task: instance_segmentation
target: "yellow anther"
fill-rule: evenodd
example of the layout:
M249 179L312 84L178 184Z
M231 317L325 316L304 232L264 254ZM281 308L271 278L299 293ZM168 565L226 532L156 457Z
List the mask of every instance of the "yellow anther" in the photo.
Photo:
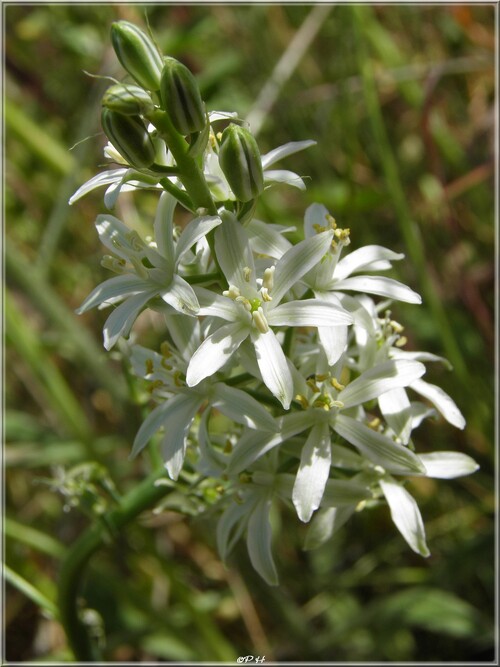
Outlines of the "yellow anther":
M317 382L324 382L324 381L329 379L330 378L330 374L316 374L316 376L315 377Z
M262 283L263 289L272 290L274 282L274 278L275 266L274 266L267 268L264 272L263 282Z
M265 317L262 307L257 308L259 309L253 311L252 314L253 320L259 332L264 334L269 331L269 326Z
M147 389L149 391L148 392L152 393L155 389L158 389L164 386L164 383L160 380L156 380L152 382L151 382Z
M168 342L164 341L163 341L160 346L160 351L163 357L166 358L170 358L172 355Z
M337 224L335 219L332 215L328 214L325 216L328 223L331 228L331 229L335 230L337 228Z
M320 392L320 389L316 383L314 377L309 377L306 381L307 386L314 392L316 393Z
M244 267L243 269L243 273L244 279L246 282L250 282L251 274L252 272L250 268L248 267Z
M350 380L351 373L350 369L346 366L344 366L340 375L340 383L344 385L348 384Z
M153 373L154 369L154 364L152 359L147 359L145 364L146 368L146 375Z
M391 326L395 333L401 333L404 331L404 327L399 323L394 320L391 320L390 322L390 326Z
M295 395L295 400L300 403L301 407L304 409L308 409L309 407L309 403L306 397L300 394Z
M233 446L230 440L228 438L225 443L225 445L223 451L226 454L231 454L233 450Z
M314 230L317 234L327 231L327 227L319 225L318 223L312 225Z
M408 342L406 336L402 336L395 342L395 346L398 347L402 347Z
M334 401L331 401L330 407L335 408L333 407L341 409L344 407L344 403L342 401L336 400L332 400Z
M169 364L168 364L166 359L164 358L163 357L161 361L161 365L165 370L170 371L171 371L173 367Z
M325 394L323 394L314 400L313 405L314 407L318 407L328 411L331 407L332 401L329 395Z
M232 299L235 300L240 296L240 292L239 288L233 285L229 285L229 289L224 291L223 290L223 295Z
M336 378L331 378L330 383L337 391L342 391L345 387L345 385L340 383Z
M272 301L272 297L270 296L267 288L266 287L262 287L260 293L263 301L268 302Z
M371 420L371 421L367 423L367 426L373 430L377 431L379 427L381 423L381 422L380 418L376 417Z
M181 378L182 378L182 375L180 371L176 371L173 377L175 385L180 387L184 386L184 383Z
M222 137L222 132L218 132L216 135L218 141L220 142Z

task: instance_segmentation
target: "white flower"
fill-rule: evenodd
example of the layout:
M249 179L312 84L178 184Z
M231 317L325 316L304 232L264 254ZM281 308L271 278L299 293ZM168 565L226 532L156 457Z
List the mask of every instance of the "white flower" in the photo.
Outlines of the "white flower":
M131 231L118 219L110 215L97 216L96 226L101 240L119 259L108 257L105 264L121 275L109 279L94 289L77 311L80 314L96 306L107 306L122 301L113 311L104 324L104 345L109 351L121 336L127 336L136 318L150 299L159 296L174 309L182 313L195 316L200 306L193 289L179 273L179 267L186 253L211 230L222 222L218 216L201 216L194 219L186 226L175 244L173 232L173 216L176 200L167 193L163 193L160 199L154 224L155 246L145 243L135 231Z
M159 405L152 410L139 429L132 448L131 457L135 456L141 451L160 428L164 429L164 437L162 443L162 453L167 471L172 479L177 479L183 464L189 431L196 415L201 408L215 408L234 421L250 428L273 432L278 428L276 422L260 403L240 389L231 387L224 383L207 379L195 388L187 388L184 379L189 357L200 342L200 324L197 319L178 315L166 316L167 327L175 345L163 344L161 354L138 345L131 346L130 355L134 373L150 381L153 396L159 400Z
M293 384L287 360L272 326L336 326L348 324L352 321L351 316L341 308L315 299L280 303L292 286L323 256L331 242L332 234L328 232L302 242L287 251L274 267L267 268L262 280L257 280L252 252L246 232L232 214L223 212L223 221L215 235L216 255L229 286L222 296L201 288L195 290L201 306L198 314L218 317L228 322L209 336L195 353L188 367L187 382L189 386L194 386L223 367L245 339L250 338L254 346L261 375L265 384L287 410L293 397Z
M321 262L305 275L303 280L314 292L318 298L329 301L334 304L347 306L340 301L341 293L351 291L378 295L392 299L417 304L421 303L420 295L398 281L386 277L367 275L352 275L364 271L379 271L391 268L391 261L403 259L404 255L395 253L381 246L373 245L361 248L340 259L343 248L350 244L349 229L339 229L335 221L324 206L319 204L312 204L306 211L304 222L304 230L307 239L327 229L333 230L335 240L330 249ZM327 355L328 360L331 366L339 359L347 344L347 327L332 330L321 326L318 331L321 343Z
M331 431L335 432L356 448L372 467L377 466L397 474L425 473L425 467L413 452L385 435L374 430L357 418L356 408L392 389L406 386L425 372L425 367L420 362L402 360L386 362L367 371L344 387L337 379L328 374L319 374L306 380L297 373L295 378L295 387L298 391L297 397L304 409L279 418L280 433L266 436L248 431L243 435L233 453L228 468L228 474L235 474L278 445L309 429L310 433L301 451L300 463L293 491L293 501L300 519L306 522L320 505L332 463Z

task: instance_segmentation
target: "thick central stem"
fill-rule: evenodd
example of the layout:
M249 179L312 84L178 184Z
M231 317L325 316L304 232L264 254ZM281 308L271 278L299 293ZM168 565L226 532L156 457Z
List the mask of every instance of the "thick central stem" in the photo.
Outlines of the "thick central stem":
M117 531L139 515L143 511L149 508L169 492L170 488L163 485L156 486L155 482L166 474L162 470L155 472L121 499L119 506L91 525L69 550L62 564L59 581L58 601L61 621L64 627L68 641L78 661L91 662L99 660L98 649L92 642L86 627L80 618L78 604L78 595L85 570L92 555L103 546L110 533Z
M188 154L188 145L183 137L174 128L166 112L159 110L155 110L149 117L149 119L157 129L166 143L174 158L179 170L179 177L194 204L196 209L203 208L207 210L208 214L213 215L217 215L217 209L214 203L202 171L194 158Z

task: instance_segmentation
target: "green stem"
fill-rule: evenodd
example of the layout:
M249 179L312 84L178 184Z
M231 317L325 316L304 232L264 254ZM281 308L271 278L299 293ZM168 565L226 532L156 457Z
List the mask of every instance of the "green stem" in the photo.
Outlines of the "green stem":
M210 272L212 273L201 274L190 276L183 276L186 281L187 282L192 285L201 284L205 284L209 283L211 284L219 281L220 277L220 273L216 272Z
M179 177L194 204L196 209L201 208L207 209L209 215L217 215L217 209L213 200L209 189L202 172L198 164L195 159L188 155L188 151L189 147L185 140L174 128L168 116L168 114L162 111L157 110L151 115L150 119L165 140L175 160L179 173Z
M116 533L139 514L153 505L171 490L167 485L155 485L155 482L166 474L162 471L156 471L122 498L118 507L94 522L71 547L62 563L59 580L59 591L58 595L59 613L69 643L77 660L84 662L99 661L98 648L93 644L85 626L79 617L78 595L85 570L92 555L108 541L110 532Z
M460 350L457 344L447 316L427 268L425 247L418 227L411 213L400 177L400 170L389 139L383 118L372 64L368 53L366 31L370 29L370 22L367 18L366 10L371 8L353 6L354 26L356 33L357 56L363 84L363 90L373 134L379 147L378 156L380 160L389 197L394 206L397 221L409 255L418 272L422 291L439 331L448 357L463 383L466 378L466 367Z

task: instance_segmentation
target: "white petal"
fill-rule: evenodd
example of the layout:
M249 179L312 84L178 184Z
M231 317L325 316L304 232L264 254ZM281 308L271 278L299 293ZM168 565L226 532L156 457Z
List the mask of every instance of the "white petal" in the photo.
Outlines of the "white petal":
M199 315L218 317L227 321L233 322L241 320L242 306L236 303L230 298L221 295L202 287L195 286L194 290L200 305ZM249 314L248 319L249 325L251 321L251 317Z
M271 295L275 303L279 303L288 290L310 270L314 265L318 263L325 254L330 246L333 236L333 232L323 232L305 240L290 248L281 258L277 263L274 275L274 285L271 291Z
M119 169L109 170L96 175L85 183L73 194L69 200L70 205L74 204L79 199L95 189L99 187L120 181L127 170L126 168L121 168Z
M218 551L223 562L225 562L230 552L245 530L251 512L255 506L258 500L258 496L254 495L250 495L241 503L233 502L224 512L218 522L216 530L216 538Z
M171 478L176 481L182 468L187 444L186 439L193 420L202 403L199 397L191 395L182 395L174 398L182 398L184 401L179 401L174 409L170 411L163 423L165 431L165 436L162 442L162 453L167 471ZM170 399L171 402L176 399Z
M252 252L250 246L248 235L240 223L234 215L226 211L222 215L223 221L216 231L215 236L215 250L219 264L224 274L229 285L234 285L241 289L244 286L248 284L246 278L245 269L250 268L250 285L256 286L255 279L255 270Z
M133 274L115 276L105 281L96 287L75 312L81 314L96 306L104 303L109 300L115 301L120 297L125 298L128 296L142 292L149 286L147 282Z
M426 470L425 476L434 478L447 479L451 479L471 474L475 472L479 469L479 465L470 457L462 453L451 451L442 451L418 455L420 459L425 466Z
M375 262L388 260L389 262L404 259L404 254L400 253L396 253L384 247L376 245L369 245L356 250L350 253L338 262L335 272L335 278L338 280L343 280L353 273L367 268Z
M415 292L405 285L395 280L386 277L374 276L356 276L336 282L331 288L337 291L354 291L383 296L391 299L409 303L418 304L422 302L421 297Z
M405 390L401 388L395 388L379 396L378 401L381 412L389 426L399 438L404 445L408 444L411 433L413 423L412 418L411 405Z
M204 379L216 373L230 358L238 348L241 343L248 335L249 331L248 327L238 322L236 323L230 323L221 327L207 338L195 352L188 366L186 380L188 386L195 386Z
M412 550L427 558L430 554L426 542L425 531L420 511L416 502L412 496L401 486L389 477L380 480L380 485L390 508L392 520Z
M255 347L257 360L264 383L273 394L282 404L285 409L289 408L293 395L293 382L286 358L273 330L270 330L266 333L252 333L252 341Z
M280 432L274 435L248 430L239 440L232 454L228 467L228 474L232 475L237 474L243 470L256 460L276 446L300 433L314 425L317 420L314 411L302 411L288 414L278 420L280 427Z
M185 431L189 428L194 417L202 402L198 396L195 397L183 394L178 395L168 399L156 407L145 419L136 435L131 453L129 458L133 458L138 455L160 428L164 425L167 436L177 440L181 437L183 438Z
M274 149L261 157L263 169L268 169L266 168L285 157L305 149L316 144L316 142L312 140L304 140L306 141L290 142Z
M196 316L199 310L199 304L195 293L192 287L182 278L178 275L174 274L171 282L166 291L160 293L162 299L180 313L192 316Z
M460 429L464 428L466 423L464 418L457 406L447 393L439 387L421 380L416 380L409 385L412 389L429 400L449 423Z
M185 360L188 362L200 344L200 324L198 319L191 317L184 317L177 315L165 315L165 320L170 334L176 347L180 352Z
M249 519L247 531L247 547L251 562L255 569L268 584L273 586L278 584L278 577L272 554L271 547L272 531L269 516L271 501L267 499L262 499L257 505L252 512Z
M332 426L335 431L358 449L367 459L389 471L399 474L425 473L425 468L418 458L412 451L350 417L340 414Z
M106 350L110 350L121 336L127 336L136 318L149 299L157 293L156 288L130 297L116 308L106 320L103 331L104 339L104 346Z
M306 536L304 546L304 550L311 550L317 548L323 544L335 534L347 521L355 511L357 505L351 505L342 507L329 507L321 508L313 518Z
M323 327L319 326L318 331L319 338L327 357L328 365L333 366L338 361L345 350L347 345L348 335L349 330L347 326Z
M264 172L264 179L265 183L271 182L275 182L284 183L302 190L306 189L305 183L300 176L294 172L287 170L269 170Z
M212 402L212 406L217 408L225 415L237 422L253 429L257 429L265 431L277 432L279 429L277 422L271 415L259 402L244 391L235 387L231 387L221 383L216 383L213 388L214 398Z
M154 234L159 254L167 260L167 265L173 269L174 265L174 258L175 252L173 238L173 218L175 209L177 204L177 200L167 192L163 192L158 203L154 223Z
M326 423L319 424L313 427L302 450L300 463L295 482L292 497L299 519L304 522L308 522L311 518L314 511L319 507L329 475L331 460L331 443L329 427Z
M214 228L221 224L222 220L219 216L202 216L192 220L185 228L180 236L180 237L176 246L176 265L177 265L183 254L204 237Z
M338 394L337 399L343 402L345 408L364 403L394 388L407 386L425 373L425 366L419 362L401 360L397 361L391 360L374 367L363 373Z
M122 222L117 218L109 214L104 214L97 217L96 222L96 226L101 242L114 254L126 260L129 260L130 255L136 255L135 249L131 246L130 239L131 230Z
M330 215L329 212L324 205L316 203L312 203L306 210L304 218L304 231L306 238L317 236L317 227L329 227L328 216Z
M293 246L280 232L293 230L295 228L288 228L281 226L266 223L256 219L252 219L246 227L249 237L252 250L257 253L277 259L281 258L283 254Z
M390 353L392 358L397 359L408 359L420 361L425 362L427 361L432 362L440 362L444 364L447 369L451 370L452 366L449 361L445 358L431 353L418 351L408 351L396 348L392 348Z
M266 316L269 324L280 326L310 326L315 327L319 326L334 327L351 324L353 320L351 315L342 308L327 302L322 302L316 299L306 299L301 301L292 301L281 304L274 308L270 307Z
M327 507L333 506L335 507L356 505L363 500L367 499L372 495L369 488L365 485L354 480L348 480L332 479L327 481L321 505Z

